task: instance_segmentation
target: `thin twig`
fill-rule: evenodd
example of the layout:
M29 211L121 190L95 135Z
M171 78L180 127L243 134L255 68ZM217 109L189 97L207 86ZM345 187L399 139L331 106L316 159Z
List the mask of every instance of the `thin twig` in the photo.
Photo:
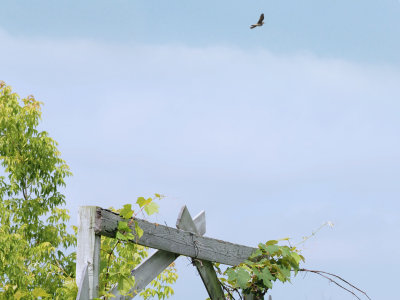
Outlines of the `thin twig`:
M298 271L304 272L308 272L317 274L327 279L331 282L342 288L355 296L356 298L361 300L361 298L360 298L352 291L343 286L336 281L329 277L322 274L327 274L329 275L337 278L344 282L353 288L364 294L368 299L373 300L366 294L367 293L356 287L352 284L345 280L339 276L334 274L322 271L312 270L305 269L301 269Z
M337 275L323 271L317 271L313 270L313 271L321 273L327 274L331 276L335 277L346 283L352 287L365 295L368 299L372 300L364 291L358 288L352 284L341 277ZM307 271L311 271L312 270L302 269L303 270Z
M53 258L56 263L58 267L67 277L71 277L71 274L68 274L61 265L57 259L54 254L52 254Z
M105 291L107 287L107 280L109 277L109 272L111 265L110 261L114 251L117 246L120 242L120 240L117 240L116 244L114 246L111 251L108 252L108 258L106 270L105 277L105 282L106 280L105 284L104 289Z

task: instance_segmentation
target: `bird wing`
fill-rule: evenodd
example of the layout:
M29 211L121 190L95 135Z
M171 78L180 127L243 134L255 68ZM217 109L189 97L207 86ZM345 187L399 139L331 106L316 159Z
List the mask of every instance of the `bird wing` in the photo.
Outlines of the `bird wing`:
M263 12L260 16L259 20L257 24L262 24L262 23L264 19L264 15Z

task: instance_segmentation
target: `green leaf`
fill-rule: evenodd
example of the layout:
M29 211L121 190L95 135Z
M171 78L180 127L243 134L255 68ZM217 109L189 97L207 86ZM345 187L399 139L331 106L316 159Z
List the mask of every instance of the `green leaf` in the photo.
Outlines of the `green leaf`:
M154 213L158 212L159 207L157 203L153 202L149 203L147 206L146 205L144 209L147 214L150 215L154 214Z
M39 287L37 288L36 288L32 291L32 295L36 297L48 297L52 296L50 295L43 289Z
M278 243L278 241L276 240L271 240L265 243L267 246L272 245L274 245Z
M143 197L138 197L137 202L136 202L141 208L151 203L154 200L151 198L146 199Z
M135 238L135 236L130 232L126 233L125 232L125 236L127 240L134 240Z
M143 197L138 197L136 203L141 207L143 207L145 205L146 199Z
M291 256L291 252L289 247L287 246L281 246L280 249L282 253L283 256Z
M252 259L258 256L262 255L262 251L259 249L257 249L257 250L253 252L251 256L250 255L249 259ZM264 245L263 244L260 244L259 243L259 247L261 247L260 245ZM265 245L264 246L265 248Z
M13 295L14 299L18 300L25 296L27 293L25 292L21 292L23 291L19 290Z
M261 243L259 243L258 246L260 250L268 251L267 250L266 246L267 247L265 244ZM258 255L261 255L262 251L261 253Z
M245 270L241 268L240 267L237 271L237 283L240 288L243 289L247 287L247 284L250 279L251 278L249 273Z
M236 280L236 276L235 267L231 268L228 268L225 272L228 277L228 281L234 281Z
M123 207L123 209L121 209L120 214L122 217L122 218L126 219L130 219L133 215L134 211L132 209L132 205L130 204L125 204Z
M270 289L272 288L272 283L271 281L275 279L270 272L268 268L263 268L259 277L263 282L266 287Z
M241 266L237 266L234 268L227 269L228 281L233 282L235 282L239 288L243 289L246 288L247 284L251 277L249 273Z
M118 224L118 230L121 231L126 230L124 231L130 230L130 229L127 222L123 221L119 221Z
M124 234L118 231L117 230L116 237L116 238L120 240L127 241L128 239Z
M135 221L135 230L136 234L139 239L141 238L144 232Z
M279 247L280 246L272 245L268 245L265 249L269 255L273 255L274 254L280 250Z
M291 252L291 255L296 262L298 265L301 259L300 255L295 252Z
M280 269L281 272L284 277L288 280L290 279L290 274L291 276L290 269L288 269L282 266Z

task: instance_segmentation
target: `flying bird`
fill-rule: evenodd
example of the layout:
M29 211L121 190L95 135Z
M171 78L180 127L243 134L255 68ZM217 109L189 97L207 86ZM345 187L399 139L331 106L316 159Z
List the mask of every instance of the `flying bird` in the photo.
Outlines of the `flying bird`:
M250 29L254 29L255 27L262 26L264 23L264 15L263 12L260 16L260 17L257 23L250 26Z

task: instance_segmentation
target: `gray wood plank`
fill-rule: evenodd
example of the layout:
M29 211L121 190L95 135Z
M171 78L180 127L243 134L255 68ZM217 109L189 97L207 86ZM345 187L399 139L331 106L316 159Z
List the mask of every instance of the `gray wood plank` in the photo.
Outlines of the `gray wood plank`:
M85 206L79 208L79 220L77 242L77 252L76 275L76 281L79 286L82 280L83 269L87 266L89 300L98 297L99 277L100 254L101 236L96 234L95 230L95 226L97 210L97 206Z
M131 296L124 296L120 294L118 290L118 286L116 286L109 292L114 295L116 297L111 299L115 300L129 300L135 297L139 293L153 280L166 268L180 255L169 252L161 250L158 250L149 257L130 273L135 277L135 286L130 290Z
M201 236L199 235L162 225L156 224L140 219L136 219L140 227L144 232L142 237L133 241L141 245L195 258L202 260L207 260L233 266L237 265L247 259L256 249L251 247L231 243L224 241ZM113 237L116 236L118 221L125 221L117 214L105 209L97 208L96 225L95 230L97 234ZM134 226L131 227L134 231Z
M192 261L196 267L205 286L209 296L211 300L221 300L225 299L224 293L213 266L210 261L196 259L192 259ZM194 233L198 233L196 226L186 206L184 206L181 210L180 214L177 221L176 227L180 229Z
M132 271L132 274L135 278L135 285L130 291L132 294L132 296L122 296L118 290L118 286L114 287L110 292L115 296L114 300L129 300L136 296L142 290L154 279L166 268L180 255L162 250L158 250L150 256ZM206 230L205 214L203 210L202 212L195 217L194 221L197 230L198 230L204 234Z
M197 232L198 235L203 236L206 232L206 224L205 211L203 210L197 215L193 218Z
M88 268L88 264L86 264L82 272L78 286L78 292L76 300L89 300L89 285Z

